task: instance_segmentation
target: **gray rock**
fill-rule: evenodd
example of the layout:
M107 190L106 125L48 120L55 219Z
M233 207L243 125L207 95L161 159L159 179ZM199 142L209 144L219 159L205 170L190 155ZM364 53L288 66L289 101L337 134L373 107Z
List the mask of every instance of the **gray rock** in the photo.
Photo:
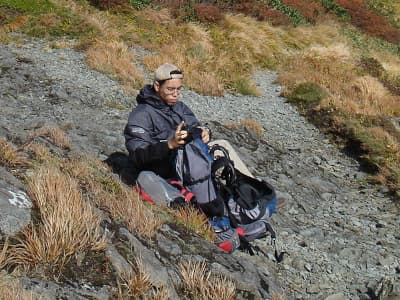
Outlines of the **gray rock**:
M0 168L0 231L7 235L13 235L28 225L31 219L31 210L32 204L30 198L25 192L25 191L9 183L9 181L16 183L17 179L8 172ZM16 186L21 186L21 183L17 183ZM6 178L8 182L2 179L1 178Z
M118 251L114 246L108 246L108 248L105 252L106 256L110 261L113 267L117 274L123 277L127 275L132 273L132 267Z
M87 284L83 284L79 287L75 287L71 286L58 284L54 282L50 281L46 281L34 278L22 277L20 280L22 285L24 288L44 297L44 299L55 299L78 300L86 300L93 299L106 300L110 299L110 287L105 286L101 287L93 287Z
M325 300L348 300L347 296L346 298L342 293L336 293L338 294L333 294L325 298Z
M168 254L173 256L177 256L183 253L179 245L168 239L164 236L160 234L158 234L157 237L158 247L159 245L160 249L164 251Z
M147 248L133 235L125 228L120 228L119 234L127 239L128 242L133 249L136 256L140 258L143 264L145 271L149 274L152 284L156 286L163 286L169 289L170 293L171 299L179 299L178 295L172 283L172 281L166 268L162 264L152 251Z

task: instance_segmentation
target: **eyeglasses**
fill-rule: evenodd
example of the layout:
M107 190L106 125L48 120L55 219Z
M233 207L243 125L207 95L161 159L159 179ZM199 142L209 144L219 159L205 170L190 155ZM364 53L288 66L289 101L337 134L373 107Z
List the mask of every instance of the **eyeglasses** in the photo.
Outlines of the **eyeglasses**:
M167 87L164 92L169 95L174 94L176 92L178 94L180 94L183 89L184 89L183 86L181 86L177 88L169 87Z

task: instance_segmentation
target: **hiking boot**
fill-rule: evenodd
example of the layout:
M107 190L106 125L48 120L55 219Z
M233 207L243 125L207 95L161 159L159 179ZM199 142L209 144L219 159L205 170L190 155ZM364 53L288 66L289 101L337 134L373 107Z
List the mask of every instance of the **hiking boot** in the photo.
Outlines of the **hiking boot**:
M240 240L238 232L233 228L231 226L229 218L230 217L225 216L221 217L215 217L210 220L210 224L212 229L217 235L217 243L219 248L228 253L232 253L235 250L240 246Z
M231 229L230 221L228 217L224 216L222 217L214 217L210 220L210 224L213 231L217 234L224 232L230 229Z
M187 206L187 204L184 197L179 197L175 198L173 201L172 200L169 204L170 207L174 209L175 209Z
M221 232L217 234L218 242L218 247L224 251L228 253L231 253L237 249L240 245L240 240L238 232L233 228L231 228L223 232Z

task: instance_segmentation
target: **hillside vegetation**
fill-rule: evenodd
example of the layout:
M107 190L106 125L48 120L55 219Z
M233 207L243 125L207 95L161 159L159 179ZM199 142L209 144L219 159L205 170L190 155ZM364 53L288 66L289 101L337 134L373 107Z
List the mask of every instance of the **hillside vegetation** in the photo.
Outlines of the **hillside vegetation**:
M116 78L128 93L133 93L145 83L145 76L137 66L142 63L151 73L159 64L169 61L183 68L187 87L199 93L218 96L228 92L256 95L260 93L251 75L258 69L273 69L279 73L278 82L284 86L282 94L313 122L326 132L345 150L359 157L373 176L368 179L385 184L400 198L400 6L389 0L276 0L208 1L203 3L192 0L0 0L0 42L5 43L20 40L20 33L48 39L53 48L72 47L84 52L88 66ZM17 271L44 272L46 276L62 276L64 270L73 272L70 261L81 252L88 252L87 259L94 262L92 267L84 272L96 274L98 269L109 271L109 266L103 261L98 260L98 253L106 248L107 240L98 230L101 220L95 209L101 208L139 237L151 238L164 222L173 222L211 241L215 238L205 218L194 210L166 211L147 206L133 193L112 176L110 170L99 161L84 157L60 158L34 140L45 136L61 149L68 149L71 145L61 128L43 128L31 133L31 141L15 150L5 139L0 139L0 164L25 180L35 208L35 221L16 238L4 243L0 256L0 269L6 267ZM112 277L114 285L119 287L114 298L134 297L168 299L163 290L156 290L151 286L138 258L132 266L138 276ZM204 273L203 266L182 264L179 269L185 281L184 293L204 298L188 278L191 268ZM222 278L216 284L207 277L204 290L217 289L220 285L229 287L220 294L231 295L233 287ZM0 283L0 288L14 294L18 293L12 279L4 278ZM134 51L140 47L148 50L149 55L139 56ZM255 127L253 120L246 120L248 126ZM21 155L22 150L31 156Z
M339 137L342 145L361 157L371 172L375 175L373 179L386 184L394 191L398 191L400 186L400 134L397 128L400 114L400 5L388 0L353 1L347 0L269 0L217 1L204 3L184 0L154 1L144 0L93 0L89 1L45 0L0 0L0 41L5 42L19 38L13 32L20 32L52 40L52 47L72 46L85 51L88 64L95 69L109 74L119 80L128 92L141 87L144 83L144 76L134 63L138 60L152 72L161 62L170 61L185 69L187 86L200 93L211 95L221 95L225 92L235 92L245 94L258 94L257 88L251 79L253 71L262 68L276 69L279 73L279 82L284 85L283 95L296 104L317 124L335 137ZM139 58L133 49L139 45L153 53Z

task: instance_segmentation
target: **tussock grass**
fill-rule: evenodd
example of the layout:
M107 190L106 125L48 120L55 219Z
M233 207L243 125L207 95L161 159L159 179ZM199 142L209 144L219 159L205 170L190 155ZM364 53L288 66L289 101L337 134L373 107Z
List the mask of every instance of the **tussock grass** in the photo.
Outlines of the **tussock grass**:
M144 238L151 238L161 226L162 222L158 216L152 212L152 210L145 206L145 205L136 192L130 189L124 187L121 191L112 196L106 194L102 194L103 198L99 193L99 200L101 200L101 205L105 205L110 213L115 219L120 220L125 224L129 230Z
M9 245L8 239L6 239L4 243L3 247L0 253L0 270L4 268L7 264L8 256L7 252Z
M354 78L349 85L344 86L341 94L321 101L321 107L326 108L333 105L338 108L343 112L354 116L358 115L369 116L396 116L400 115L400 97L392 95L377 79L370 76L364 76L362 77Z
M347 52L341 47L327 47L325 48L319 47L305 50L299 55L294 55L287 61L283 67L284 69L280 74L278 78L279 83L283 84L285 88L282 95L286 96L291 93L297 84L305 82L312 82L317 83L324 88L331 94L340 96L350 82L354 81L357 77L358 68L356 68L352 58L342 54ZM334 49L340 49L340 52L332 51ZM335 64L331 63L335 60Z
M78 186L77 181L54 167L42 167L29 177L28 182L30 196L39 213L40 219L37 225L32 224L27 228L23 230L17 242L10 247L9 255L11 264L20 266L25 269L30 269L39 266L45 267L51 270L61 270L74 254L91 250L100 250L105 248L105 241L99 232L99 228L101 219L89 202L84 200Z
M144 83L144 78L141 72L134 66L135 57L134 53L128 48L124 42L118 41L112 41L108 42L102 41L98 41L98 42L89 47L86 52L86 60L89 66L101 72L114 75L124 86L127 90L131 90L133 88L141 88Z
M212 230L209 224L208 219L205 214L198 209L194 207L189 206L187 207L183 207L179 209L174 211L176 217L174 221L175 222L184 226L188 231L193 232L201 236L208 241L213 242L216 240L216 235Z
M23 289L18 280L10 276L1 274L0 279L0 289L1 293L0 296L0 300L45 300L48 298L41 296L40 296L32 292Z
M145 269L144 265L140 257L136 257L132 265L132 269L129 273L121 275L118 281L118 292L117 299L126 299L128 298L149 300L151 299L164 300L170 299L170 293L167 287L163 286L155 286L151 281L150 276Z
M149 273L148 275L145 270L142 262L140 258L136 258L132 267L132 271L127 274L122 274L120 280L127 291L127 296L132 297L139 297L145 294L152 286ZM122 297L122 293L120 290L120 294Z
M30 167L31 165L30 161L24 156L22 155L20 151L10 144L8 143L6 139L2 138L0 138L0 164L5 167L9 169Z
M64 170L73 177L77 179L80 183L89 193L91 199L101 208L109 212L113 219L124 223L129 230L144 238L151 238L156 232L162 223L161 219L148 207L142 201L136 191L131 188L122 185L120 181L111 176L111 171L104 164L96 160L88 158L75 158L64 165Z
M120 34L110 22L108 18L104 12L99 11L92 8L86 3L81 1L57 0L49 0L53 3L58 6L67 8L82 19L88 26L93 28L96 30L88 37L84 37L90 39L96 37L100 38L100 37L112 39L119 39Z
M256 137L261 138L263 137L265 131L263 127L260 123L253 119L247 118L244 119L237 123L231 123L223 124L227 127L233 129L244 128L254 134Z
M62 149L71 149L71 145L68 137L64 131L60 128L55 126L45 126L35 130L30 134L29 139L31 141L38 137L47 138L56 146L61 148Z
M54 160L54 156L51 154L49 149L45 146L41 144L33 142L34 143L30 143L26 148L33 156L33 159L39 162L40 164L44 163L48 163L53 160Z
M234 282L226 276L214 274L209 271L205 262L187 261L183 261L178 264L178 269L183 279L183 287L185 291L190 299L222 299L226 300L231 299L235 299L236 286Z

